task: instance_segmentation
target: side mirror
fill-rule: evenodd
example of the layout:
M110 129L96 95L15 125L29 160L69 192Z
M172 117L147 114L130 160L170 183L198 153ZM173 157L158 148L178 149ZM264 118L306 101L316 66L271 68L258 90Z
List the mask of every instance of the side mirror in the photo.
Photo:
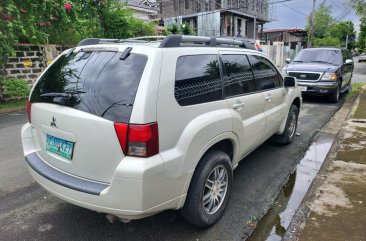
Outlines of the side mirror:
M286 58L285 61L288 65L291 61L291 59L290 58Z
M288 77L284 77L284 86L287 87L295 87L296 85L296 79L295 77L291 77L287 76Z
M353 62L353 60L351 59L347 59L345 62L345 64L352 64Z

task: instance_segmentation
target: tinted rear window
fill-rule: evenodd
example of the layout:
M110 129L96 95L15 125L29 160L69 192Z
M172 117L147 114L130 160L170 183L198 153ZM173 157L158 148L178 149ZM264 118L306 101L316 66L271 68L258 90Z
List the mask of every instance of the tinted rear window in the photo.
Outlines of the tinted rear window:
M73 108L99 116L115 122L129 122L130 117L134 100L141 77L147 61L147 55L132 54L124 60L120 60L121 52L85 52L81 51L68 57L62 56L45 72L37 83L31 95L31 103L39 102L54 103L54 97L42 97L41 94L52 93L67 93L71 95L70 101L67 105Z
M218 60L216 55L197 55L193 56L182 56L178 58L176 67L175 86L175 97L178 103L183 106L191 105L215 101L222 99L222 83L220 78L220 74Z

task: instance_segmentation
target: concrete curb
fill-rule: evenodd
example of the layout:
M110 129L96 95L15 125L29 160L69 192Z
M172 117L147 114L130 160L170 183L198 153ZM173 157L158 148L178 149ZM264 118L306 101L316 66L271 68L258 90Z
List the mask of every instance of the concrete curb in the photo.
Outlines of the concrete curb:
M352 100L345 104L337 111L335 115L339 112L343 110L348 109L345 119L344 117L338 120L343 122L341 127L335 135L335 138L323 164L320 169L316 177L313 181L308 191L302 201L299 207L296 211L284 236L282 240L287 241L291 241L298 240L298 233L302 230L303 226L310 214L310 209L307 204L310 201L314 199L316 193L314 192L323 182L325 178L323 177L327 172L327 170L331 163L334 159L337 153L339 144L342 137L345 131L341 128L346 124L346 120L350 119L354 109L355 109L360 97L360 92ZM320 131L315 139L315 140L319 138L319 133L321 133L327 128L326 124Z
M9 113L16 112L24 110L26 110L26 107L16 107L14 108L0 109L0 114L4 114Z

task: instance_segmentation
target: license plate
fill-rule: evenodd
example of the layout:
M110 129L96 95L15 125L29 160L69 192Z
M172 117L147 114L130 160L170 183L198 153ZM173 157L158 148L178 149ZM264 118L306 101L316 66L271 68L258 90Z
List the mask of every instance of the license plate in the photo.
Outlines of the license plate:
M47 134L46 137L46 150L59 155L67 159L71 160L72 158L74 143L72 142L61 139Z
M300 86L301 91L307 91L307 87L305 86Z

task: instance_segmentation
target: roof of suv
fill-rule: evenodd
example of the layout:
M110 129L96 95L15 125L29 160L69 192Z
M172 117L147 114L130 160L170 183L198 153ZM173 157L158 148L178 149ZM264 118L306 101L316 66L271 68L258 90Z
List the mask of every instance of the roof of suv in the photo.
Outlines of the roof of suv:
M79 42L78 47L90 45L121 44L143 45L148 46L162 48L183 47L187 46L192 47L238 47L246 49L250 49L255 50L254 44L248 40L244 39L239 40L235 39L221 38L211 37L197 36L179 35L174 34L167 36L149 36L141 37L126 39L109 39L91 38L85 39Z

